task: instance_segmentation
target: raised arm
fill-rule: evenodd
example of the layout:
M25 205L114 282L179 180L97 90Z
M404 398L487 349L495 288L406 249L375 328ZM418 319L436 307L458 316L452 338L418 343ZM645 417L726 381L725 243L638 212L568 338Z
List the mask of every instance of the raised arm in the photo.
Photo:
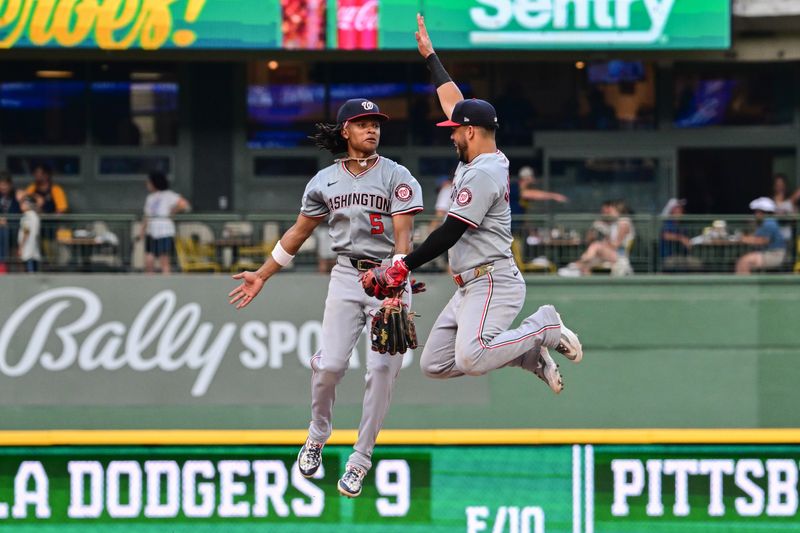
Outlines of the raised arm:
M325 217L310 217L300 214L291 228L285 232L276 245L272 253L258 270L254 272L247 271L234 275L233 279L242 280L242 283L228 294L230 299L229 303L240 309L248 305L259 292L267 280L284 266L289 263L301 246L308 238Z
M428 67L431 72L441 106L448 119L450 119L454 108L457 103L464 99L463 95L457 85L451 79L435 52L426 28L423 15L417 13L418 30L415 34L419 52L425 60Z

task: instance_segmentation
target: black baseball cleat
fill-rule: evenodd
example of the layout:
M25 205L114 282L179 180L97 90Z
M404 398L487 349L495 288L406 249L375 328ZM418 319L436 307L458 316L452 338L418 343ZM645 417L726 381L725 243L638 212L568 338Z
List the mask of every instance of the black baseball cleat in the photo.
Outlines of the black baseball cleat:
M339 481L337 486L338 490L342 495L350 498L354 498L360 495L362 491L363 480L366 475L366 471L354 465L347 465L345 473Z
M317 471L321 465L322 451L324 444L316 442L308 438L298 454L297 461L299 470L302 475L307 478L311 478Z

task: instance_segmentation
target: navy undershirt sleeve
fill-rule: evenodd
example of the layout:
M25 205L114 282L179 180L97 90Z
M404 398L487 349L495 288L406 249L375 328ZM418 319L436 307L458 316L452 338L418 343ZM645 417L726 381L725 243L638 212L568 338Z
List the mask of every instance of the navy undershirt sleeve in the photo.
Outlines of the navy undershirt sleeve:
M465 222L454 217L447 217L442 225L432 232L424 242L405 257L403 260L411 271L434 259L451 248L461 237L470 226Z

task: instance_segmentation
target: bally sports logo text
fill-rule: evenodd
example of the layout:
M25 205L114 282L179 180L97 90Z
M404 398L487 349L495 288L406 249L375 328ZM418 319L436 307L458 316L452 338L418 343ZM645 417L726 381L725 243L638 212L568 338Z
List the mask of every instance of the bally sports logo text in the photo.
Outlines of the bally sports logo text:
M474 0L479 5L469 10L470 18L478 29L469 33L470 43L478 45L506 44L567 43L600 44L645 44L657 42L664 37L664 30L677 0Z
M203 316L204 307L195 301L181 302L173 290L158 291L140 307L128 323L106 317L110 301L105 303L94 291L80 287L61 287L42 291L15 309L5 321L0 321L0 377L22 378L40 369L55 373L67 373L73 368L89 374L96 372L172 373L186 371L197 373L191 388L191 397L205 397L226 356L239 362L243 370L281 369L289 366L289 359L295 356L299 365L310 368L310 358L320 346L321 324L319 320L305 320L298 324L285 320L262 321L257 319L242 322L209 320ZM367 335L362 334L363 340L354 351L350 363L351 369L360 367L359 352L365 354L370 343ZM412 363L414 351L408 350L403 361L404 369ZM25 333L25 324L31 325L32 331Z

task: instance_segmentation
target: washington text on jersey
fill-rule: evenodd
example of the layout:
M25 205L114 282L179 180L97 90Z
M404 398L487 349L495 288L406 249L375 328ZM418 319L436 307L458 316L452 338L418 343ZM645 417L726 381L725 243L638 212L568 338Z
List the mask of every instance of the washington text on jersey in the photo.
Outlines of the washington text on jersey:
M327 202L329 210L333 211L353 205L359 205L373 209L382 212L386 213L390 212L391 203L389 198L375 194L363 193L351 193L340 195L330 198Z

